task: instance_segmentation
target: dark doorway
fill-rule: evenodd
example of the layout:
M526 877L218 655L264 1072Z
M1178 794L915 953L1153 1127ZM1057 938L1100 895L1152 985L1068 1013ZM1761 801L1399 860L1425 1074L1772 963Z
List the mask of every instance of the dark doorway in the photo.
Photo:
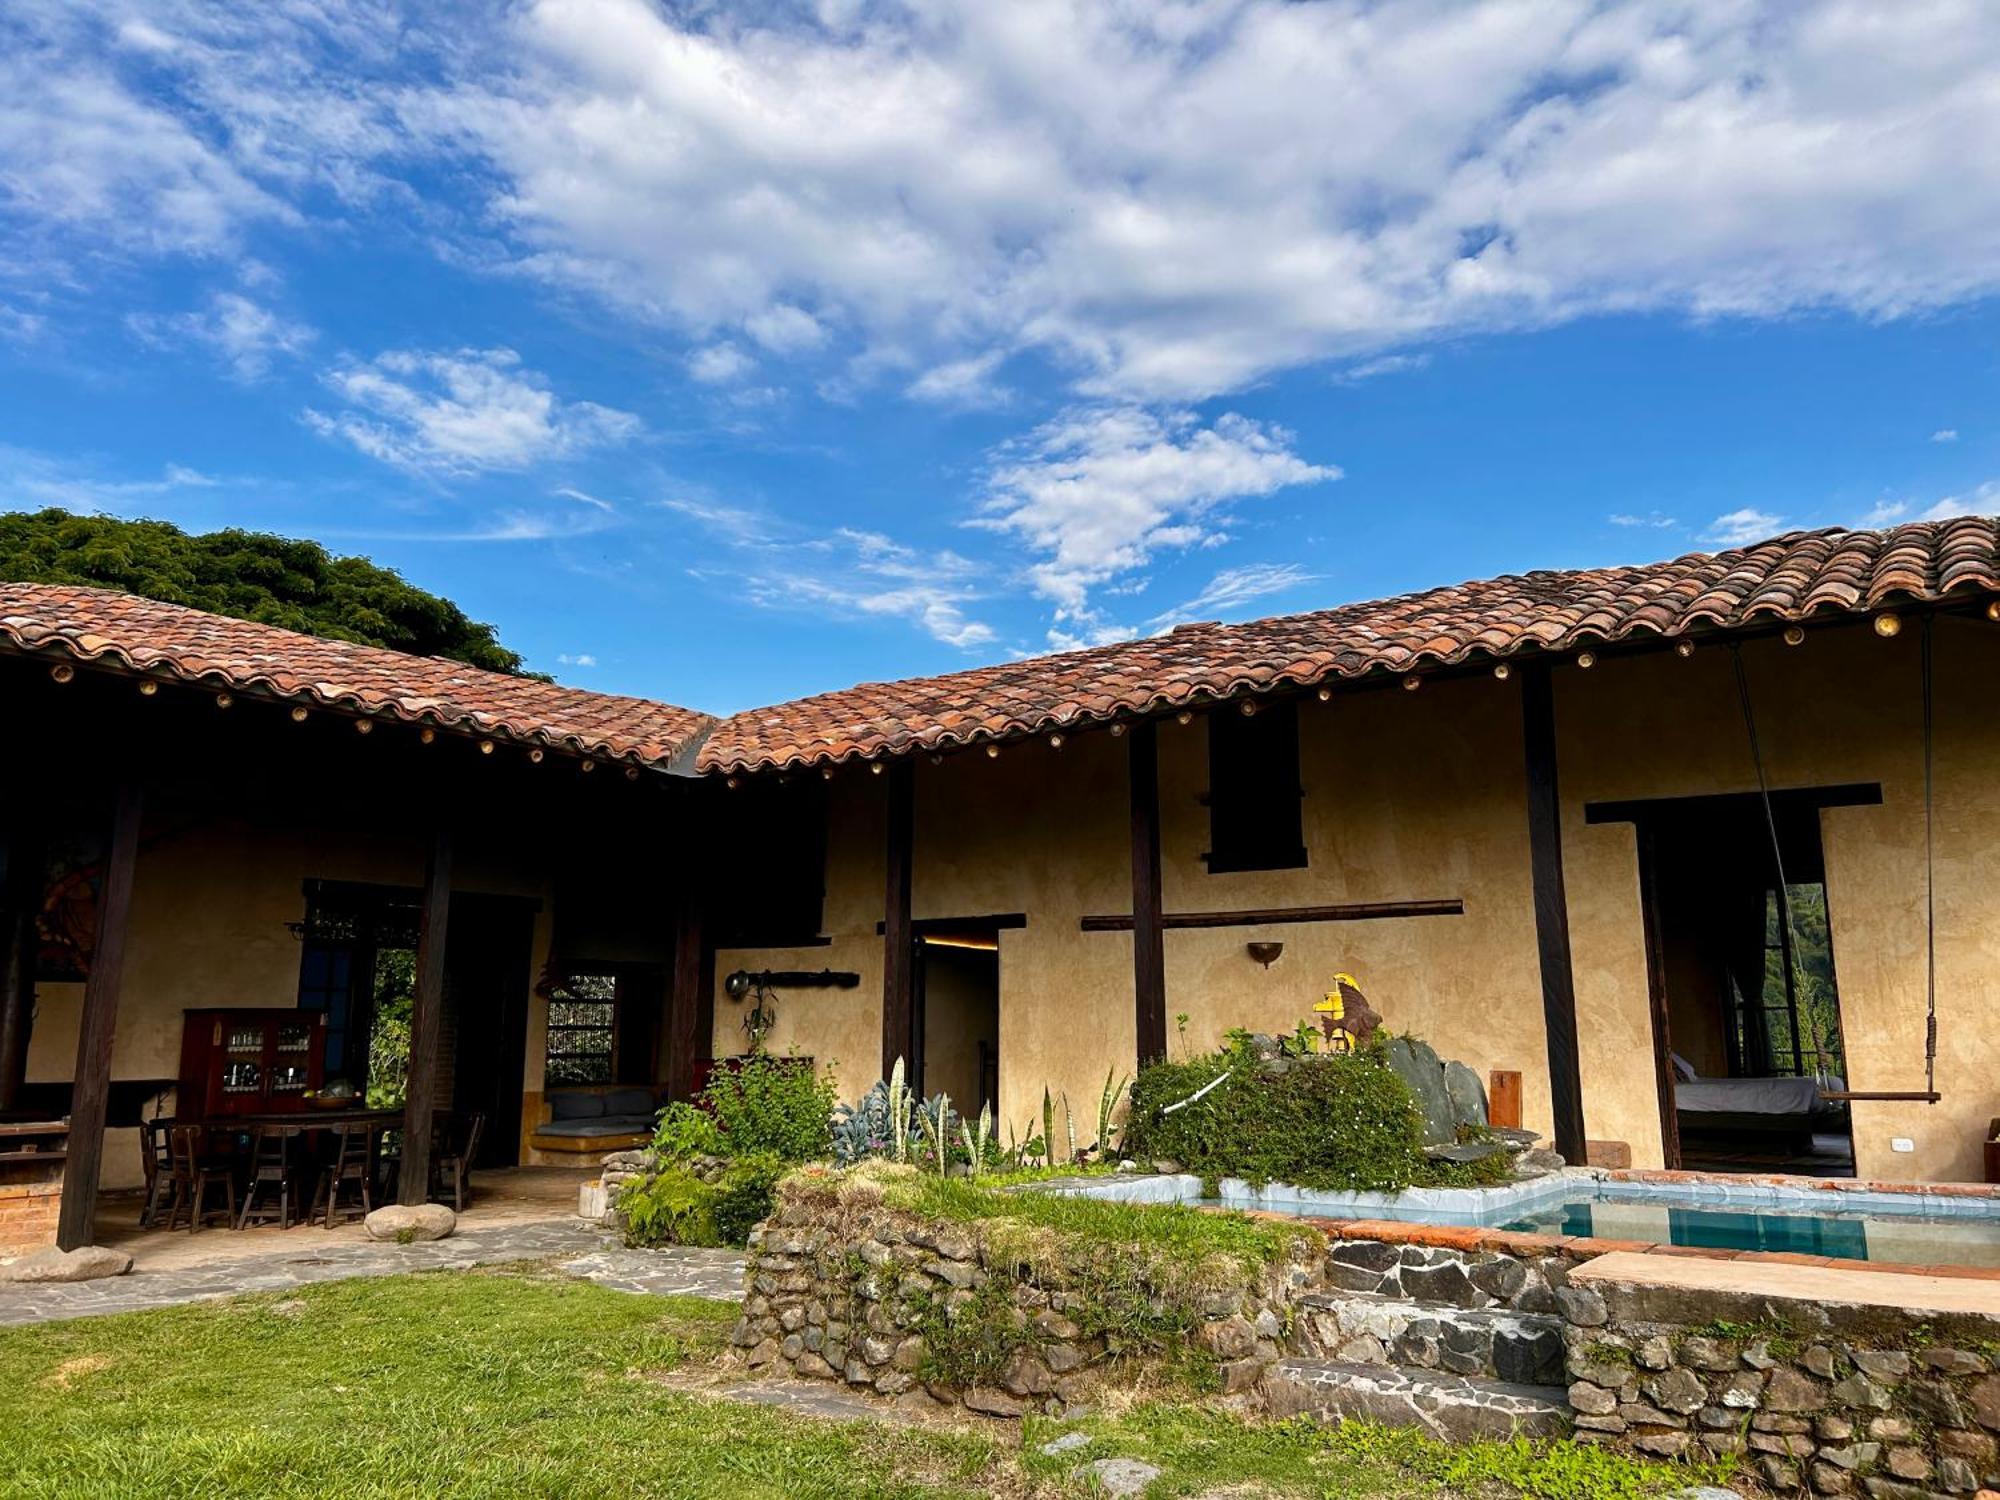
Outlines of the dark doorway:
M446 959L445 1018L441 1056L448 1058L452 1077L439 1080L439 1093L461 1116L478 1111L486 1116L475 1166L514 1166L519 1160L528 991L530 985L535 904L528 900L457 894L452 901Z
M1768 805L1756 794L1687 798L1588 809L1592 821L1633 820L1637 831L1663 1138L1668 1166L1700 1170L1851 1175L1854 1161L1847 1104L1827 1096L1846 1092L1846 1069L1819 818L1825 806L1880 799L1878 789L1831 788L1774 792Z
M999 1112L999 938L998 928L926 922L916 936L913 1008L915 1086L925 1098L945 1092L960 1115L976 1119L983 1105Z

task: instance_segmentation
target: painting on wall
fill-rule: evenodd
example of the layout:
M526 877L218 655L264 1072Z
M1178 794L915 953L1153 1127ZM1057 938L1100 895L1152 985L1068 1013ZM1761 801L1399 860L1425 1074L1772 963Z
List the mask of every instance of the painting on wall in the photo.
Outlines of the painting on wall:
M81 833L53 839L47 851L45 896L37 919L39 944L36 971L37 982L80 982L87 977L97 926L97 915L105 863L104 835Z

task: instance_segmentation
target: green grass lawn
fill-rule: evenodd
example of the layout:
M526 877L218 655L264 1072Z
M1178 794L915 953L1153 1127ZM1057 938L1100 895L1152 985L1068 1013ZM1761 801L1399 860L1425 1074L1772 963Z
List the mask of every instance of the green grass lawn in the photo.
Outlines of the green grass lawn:
M1355 1425L1332 1432L1302 1424L1256 1425L1191 1404L1155 1404L1086 1422L1092 1446L1054 1461L1034 1450L1065 1426L1030 1421L1024 1450L1010 1429L824 1422L695 1394L736 1312L726 1304L635 1296L520 1270L489 1273L437 1273L326 1284L302 1292L0 1331L0 1496L583 1496L849 1497L1082 1494L1068 1474L1084 1459L1141 1454L1167 1470L1153 1495L1196 1495L1227 1486L1237 1495L1410 1497L1467 1493L1577 1500L1650 1493L1689 1480L1687 1473L1630 1465L1571 1447L1442 1446Z

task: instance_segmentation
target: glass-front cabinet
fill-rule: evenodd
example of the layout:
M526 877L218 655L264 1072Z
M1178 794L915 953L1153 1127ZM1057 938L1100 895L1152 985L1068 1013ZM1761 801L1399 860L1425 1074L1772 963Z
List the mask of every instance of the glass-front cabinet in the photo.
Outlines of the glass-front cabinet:
M320 1087L323 1080L326 1033L324 1015L292 1009L202 1009L185 1011L178 1110L183 1119L284 1112L302 1108L307 1093Z

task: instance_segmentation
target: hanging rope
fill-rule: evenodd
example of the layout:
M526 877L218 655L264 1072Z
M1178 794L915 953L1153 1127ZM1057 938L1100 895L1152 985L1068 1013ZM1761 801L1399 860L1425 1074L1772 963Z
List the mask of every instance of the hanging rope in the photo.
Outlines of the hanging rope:
M1793 1039L1796 1047L1798 1011L1795 966L1798 946L1789 889L1771 794L1769 788L1740 643L1733 640L1730 645L1740 704L1753 761L1775 874L1783 943L1783 974L1788 1007L1793 1019ZM1815 1016L1807 1016L1812 1027L1816 1066L1823 1069L1824 1051Z
M1924 778L1927 1018L1926 1023L1926 1092L1936 1095L1937 1032L1934 879L1934 818L1932 617L1926 613L1922 621L1921 639L1922 731Z

